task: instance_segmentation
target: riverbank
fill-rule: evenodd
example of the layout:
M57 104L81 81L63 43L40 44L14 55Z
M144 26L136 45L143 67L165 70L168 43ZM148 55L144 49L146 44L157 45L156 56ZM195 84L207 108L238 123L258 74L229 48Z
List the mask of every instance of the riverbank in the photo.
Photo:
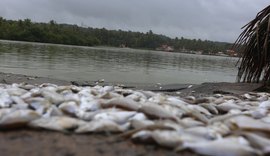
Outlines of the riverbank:
M68 81L49 78L43 77L31 76L19 74L6 73L0 72L0 83L10 84L15 83L22 83L22 82L30 84L34 84L51 83L59 85L69 85L88 86L103 85L101 86L110 85L120 86L124 88L136 90L147 90L157 92L162 92L166 94L183 97L188 96L202 97L220 93L221 94L225 94L240 95L245 93L262 89L263 85L259 83L260 84L240 83L231 83L225 82L209 83L195 84L197 85L191 84L148 84L130 83L124 84L117 82L105 82L101 80L99 81Z
M45 130L38 131L25 129L13 131L4 131L0 132L0 143L1 153L4 155L27 155L32 156L36 155L47 156L51 155L68 156L90 155L106 155L110 156L123 155L170 155L174 156L179 154L167 149L154 145L140 144L136 144L128 140L116 142L111 142L110 138L111 134L81 134L83 135L54 132ZM123 87L124 87L136 90L139 89L150 90L167 94L181 96L186 96L193 95L191 96L201 97L217 93L238 95L258 89L262 85L256 84L230 83L205 83L200 85L182 84L177 84L165 85L159 84L143 86L144 85L124 84ZM98 84L102 85L111 84L104 82L72 82L40 77L35 77L23 75L6 73L0 73L0 82L8 84L25 82L31 84L52 83L60 85L68 85L72 84L83 85L93 85ZM187 151L182 153L180 155L197 155Z

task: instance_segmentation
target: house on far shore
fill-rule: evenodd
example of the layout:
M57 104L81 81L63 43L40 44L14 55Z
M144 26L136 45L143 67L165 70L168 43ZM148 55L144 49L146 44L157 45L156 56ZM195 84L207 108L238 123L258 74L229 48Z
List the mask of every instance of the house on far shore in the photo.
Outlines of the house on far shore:
M217 52L216 55L221 56L229 56L223 52L219 51L221 52Z
M166 44L162 44L164 45L160 45L162 46L155 49L157 50L169 52L173 52L174 51L174 47L170 46Z
M122 48L126 48L127 47L126 44L120 44L119 47Z
M238 52L237 54L234 50L226 50L226 54L232 57L237 57L238 56Z

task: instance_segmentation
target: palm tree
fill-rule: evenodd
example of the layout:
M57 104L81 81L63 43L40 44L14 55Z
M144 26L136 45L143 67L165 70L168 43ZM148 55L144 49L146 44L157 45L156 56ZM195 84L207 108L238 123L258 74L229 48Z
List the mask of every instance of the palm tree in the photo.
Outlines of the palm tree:
M234 45L234 50L239 52L241 57L238 62L240 64L238 72L238 81L247 82L254 82L258 83L261 79L264 82L269 82L270 78L270 5L269 5L258 13L256 17L241 29L244 29L237 39Z

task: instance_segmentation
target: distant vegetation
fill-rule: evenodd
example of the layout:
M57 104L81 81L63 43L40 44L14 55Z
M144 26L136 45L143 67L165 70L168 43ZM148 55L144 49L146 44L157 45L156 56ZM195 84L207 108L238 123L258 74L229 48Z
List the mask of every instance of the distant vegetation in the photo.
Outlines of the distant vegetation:
M216 53L220 51L225 51L231 48L231 44L222 42L216 42L205 40L203 41L199 39L187 39L182 37L173 39L169 37L162 35L154 34L151 30L147 33L135 32L119 30L109 30L102 28L103 29L87 27L89 28L81 27L76 25L62 24L58 24L52 20L48 23L39 23L33 22L29 19L14 21L16 20L8 20L0 17L0 39L13 40L25 41L38 42L48 43L67 44L72 45L93 46L97 46L101 45L118 47L122 45L127 47L145 49L156 49L163 45L167 45L173 47L175 51L191 50L196 51L201 51L204 53Z

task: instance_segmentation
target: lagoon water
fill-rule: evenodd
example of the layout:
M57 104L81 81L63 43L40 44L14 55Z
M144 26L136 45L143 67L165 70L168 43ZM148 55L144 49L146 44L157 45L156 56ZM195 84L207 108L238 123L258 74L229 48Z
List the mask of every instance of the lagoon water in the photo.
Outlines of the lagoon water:
M0 41L0 71L2 72L38 76L47 77L65 80L88 81L93 81L103 79L107 82L138 83L153 83L170 84L174 83L187 84L199 84L205 82L235 82L237 71L236 63L238 59L229 57L214 56L174 53L124 48L98 47L84 47L34 43L7 41Z

